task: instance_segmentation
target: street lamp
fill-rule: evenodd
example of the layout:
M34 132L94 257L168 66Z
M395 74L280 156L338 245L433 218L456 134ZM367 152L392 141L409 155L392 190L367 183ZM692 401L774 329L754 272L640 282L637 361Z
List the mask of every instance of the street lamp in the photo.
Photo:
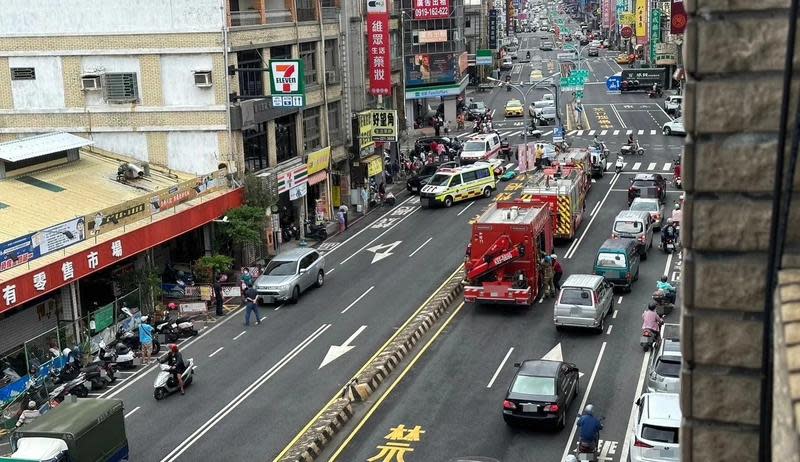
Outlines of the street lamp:
M532 90L541 84L549 81L559 75L559 73L555 73L551 75L533 83L527 90L523 91L520 85L516 85L496 79L492 77L487 77L487 80L497 82L510 87L517 91L521 95L523 104L523 118L524 122L523 139L523 144L527 146L528 122L529 109L528 107L527 98ZM556 117L560 128L561 124L558 91L552 92L554 94L556 110ZM552 83L551 86L556 87Z

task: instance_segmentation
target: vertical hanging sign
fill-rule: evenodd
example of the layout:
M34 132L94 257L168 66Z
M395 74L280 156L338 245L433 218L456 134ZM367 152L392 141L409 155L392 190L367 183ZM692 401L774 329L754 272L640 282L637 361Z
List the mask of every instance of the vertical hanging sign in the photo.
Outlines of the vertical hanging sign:
M369 68L370 94L375 95L390 95L392 86L391 81L391 66L389 24L389 17L386 7L386 2L367 1L367 32Z
M661 18L662 14L660 10L656 9L651 11L650 34L649 50L650 62L651 64L655 64L656 60L656 46L661 40Z
M498 25L498 13L497 9L490 9L489 12L488 30L488 34L489 50L497 50L498 46L498 37L497 33Z
M635 26L635 34L637 38L642 39L646 38L647 34L647 0L636 0L635 7L635 15L636 19Z

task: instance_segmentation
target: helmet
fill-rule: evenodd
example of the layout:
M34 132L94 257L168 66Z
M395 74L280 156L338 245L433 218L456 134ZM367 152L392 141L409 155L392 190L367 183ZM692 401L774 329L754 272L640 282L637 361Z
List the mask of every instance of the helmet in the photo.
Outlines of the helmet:
M680 204L676 202L674 205L674 209L677 210L679 210L681 206L680 205Z
M177 353L178 351L178 345L176 344L170 344L169 347L170 351Z
M660 279L660 281L666 283L668 280L667 276L662 276Z
M167 305L168 310L175 310L177 309L177 305L173 302L172 302Z
M32 410L35 409L36 409L37 406L35 401L31 400L28 404L28 408Z
M652 302L650 302L647 307L647 309L652 311L656 309L657 306L656 303Z
M659 289L653 292L652 297L653 299L657 300L661 299L665 297L665 293L664 291Z
M62 352L62 355L65 356L69 356L71 354L71 350L68 348L64 348Z
M555 254L551 254L550 257L552 260L556 260L557 259L557 255Z
M593 405L591 404L587 404L584 409L584 414L591 415L593 415Z

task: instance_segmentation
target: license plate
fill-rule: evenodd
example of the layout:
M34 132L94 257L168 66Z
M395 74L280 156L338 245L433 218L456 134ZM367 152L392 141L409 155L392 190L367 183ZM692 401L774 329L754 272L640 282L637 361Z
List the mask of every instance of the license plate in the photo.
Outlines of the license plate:
M522 406L523 412L530 413L534 413L538 412L538 410L539 406L534 404L523 404Z
M415 187L411 187L411 191L413 192L417 192L419 188Z

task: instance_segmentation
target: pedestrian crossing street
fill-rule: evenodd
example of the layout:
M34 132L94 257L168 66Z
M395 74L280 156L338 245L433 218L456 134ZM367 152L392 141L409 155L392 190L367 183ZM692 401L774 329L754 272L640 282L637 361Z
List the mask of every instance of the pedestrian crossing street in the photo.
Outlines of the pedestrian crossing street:
M581 136L585 135L592 136L596 135L601 136L611 135L611 136L636 134L637 135L646 135L648 134L652 136L657 135L660 131L653 129L648 130L640 129L604 129L602 130L573 130L567 133L570 136Z

